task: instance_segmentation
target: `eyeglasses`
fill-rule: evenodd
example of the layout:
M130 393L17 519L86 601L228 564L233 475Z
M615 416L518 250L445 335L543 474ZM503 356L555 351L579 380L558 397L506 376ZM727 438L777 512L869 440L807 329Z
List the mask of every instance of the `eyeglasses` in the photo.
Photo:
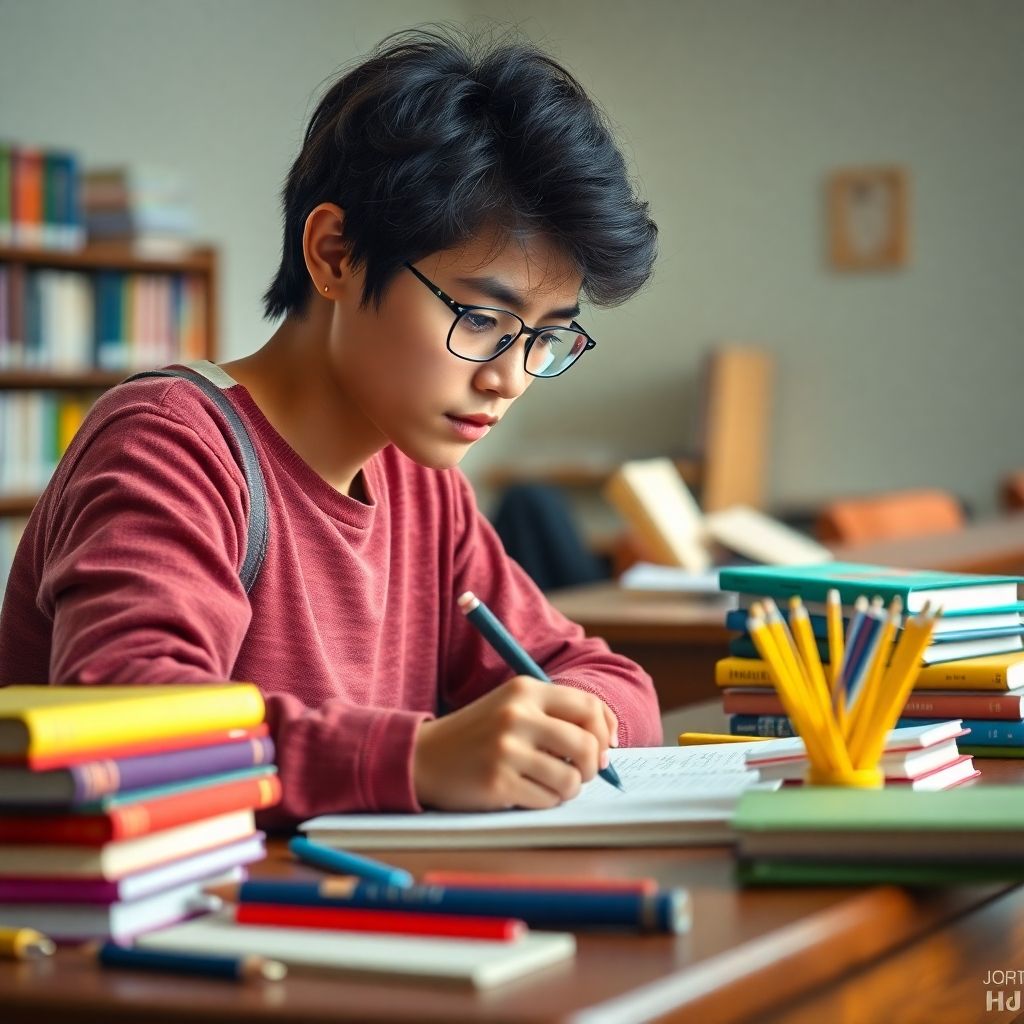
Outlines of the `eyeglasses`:
M596 342L574 321L567 327L556 326L529 328L520 317L507 310L482 306L467 306L459 304L409 263L406 267L456 315L446 341L446 347L455 356L472 362L485 362L494 360L514 344L521 335L527 335L524 357L525 370L531 376L549 378L563 374L587 351L596 347Z

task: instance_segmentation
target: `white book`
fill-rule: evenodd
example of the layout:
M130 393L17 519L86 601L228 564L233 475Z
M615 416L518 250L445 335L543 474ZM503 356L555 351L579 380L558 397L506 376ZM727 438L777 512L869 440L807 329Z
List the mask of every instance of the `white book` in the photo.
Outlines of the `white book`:
M250 836L255 830L253 810L243 810L205 818L183 825L135 838L109 842L99 847L64 844L0 845L0 875L34 877L98 877L113 881L139 871Z
M214 899L203 894L204 886L240 882L246 877L245 870L239 866L225 872L216 873L137 900L119 901L104 905L67 903L0 903L0 918L6 926L34 928L54 939L65 941L107 938L117 942L126 942L144 932L180 921L191 914L212 908Z
M572 934L553 932L529 932L512 942L372 934L356 932L236 924L228 911L203 917L139 937L135 945L145 949L233 955L261 955L283 962L290 967L462 983L482 989L516 979L541 968L571 959L575 954L576 943Z
M717 844L733 840L730 818L740 794L758 781L757 773L746 769L744 759L746 743L687 747L628 748L611 751L611 761L624 785L623 793L598 777L586 784L576 798L552 809L465 813L433 811L416 814L353 814L320 816L299 826L316 842L348 849L629 846Z

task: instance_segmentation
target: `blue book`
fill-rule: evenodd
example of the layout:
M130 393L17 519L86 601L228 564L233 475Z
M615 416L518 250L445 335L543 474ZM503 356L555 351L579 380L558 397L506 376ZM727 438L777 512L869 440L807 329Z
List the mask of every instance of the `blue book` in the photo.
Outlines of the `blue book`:
M962 738L958 743L964 747L1024 747L1024 720L1018 721L987 719L963 719L962 727L970 730L970 734ZM897 723L897 727L927 724L933 722L945 721L945 719L912 719L900 718Z
M788 717L783 715L768 715L732 714L729 718L729 730L731 735L758 737L787 738L797 735Z
M721 590L770 596L781 603L798 594L804 602L825 602L829 589L838 589L843 605L852 605L859 596L881 597L887 602L900 595L908 612L917 612L927 600L951 610L990 609L1021 601L1024 578L1012 576L994 576L907 569L836 562L801 566L737 566L720 569L719 580Z

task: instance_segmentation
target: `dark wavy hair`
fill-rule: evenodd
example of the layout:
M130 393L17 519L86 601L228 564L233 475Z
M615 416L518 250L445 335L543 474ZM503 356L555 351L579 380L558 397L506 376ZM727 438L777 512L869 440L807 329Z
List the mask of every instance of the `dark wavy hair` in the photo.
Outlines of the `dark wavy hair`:
M635 190L606 119L575 78L553 58L515 37L488 43L444 26L398 32L384 39L369 57L332 83L313 114L283 190L284 234L281 264L264 298L266 318L304 312L312 290L301 249L305 220L318 203L334 202L345 211L343 240L352 261L366 271L362 303L379 305L387 286L405 263L457 245L487 229L497 229L500 237L544 235L560 249L583 278L583 294L596 305L611 306L625 301L648 281L655 257L657 228Z

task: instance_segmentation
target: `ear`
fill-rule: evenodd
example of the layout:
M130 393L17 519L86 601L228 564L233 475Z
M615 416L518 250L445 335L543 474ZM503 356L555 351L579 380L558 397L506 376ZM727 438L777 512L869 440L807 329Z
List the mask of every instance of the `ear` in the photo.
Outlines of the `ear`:
M303 237L303 249L306 267L315 290L322 298L336 296L344 278L349 276L348 254L342 238L344 212L336 204L322 203L312 210L305 221Z

